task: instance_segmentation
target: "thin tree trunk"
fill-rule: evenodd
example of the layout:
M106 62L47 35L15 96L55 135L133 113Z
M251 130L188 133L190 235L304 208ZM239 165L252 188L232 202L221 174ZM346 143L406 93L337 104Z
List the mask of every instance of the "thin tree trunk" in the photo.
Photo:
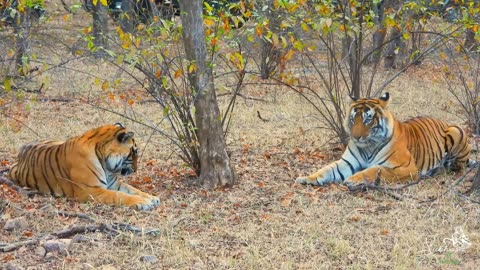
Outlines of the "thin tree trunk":
M383 48L382 45L384 43L387 29L386 29L384 24L385 12L385 2L381 2L377 4L374 4L373 9L376 15L374 21L376 26L376 30L373 34L372 41L372 46L370 50L371 54L368 62L372 64L377 64L380 62Z
M14 30L16 38L16 56L15 60L16 64L17 72L22 75L26 75L26 69L31 51L31 46L30 33L32 25L31 15L32 9L27 7L24 12L18 12L14 19L15 21L14 26Z
M207 51L203 26L202 11L203 1L199 0L182 0L180 2L181 12L181 17L183 28L183 37L186 55L187 60L196 67L192 73L189 73L189 79L195 95L194 105L196 110L195 119L200 147L200 164L201 168L199 180L200 184L205 187L211 189L222 186L233 184L235 180L235 176L226 149L226 145L221 123L220 113L215 93L212 70L210 64L207 60Z
M280 64L281 56L282 54L280 49L274 46L272 42L264 38L260 38L261 55L260 56L260 73L262 79L266 79L270 78ZM279 12L274 7L274 0L265 0L259 2L259 6L258 10L264 10L262 12L264 17L268 18L270 31L280 36L280 29L279 25L280 23Z
M105 57L105 51L108 47L107 37L108 31L108 16L107 11L108 7L101 4L101 1L97 1L97 5L93 5L93 29L92 29L96 51L93 52L96 57Z
M131 2L135 0L122 0L122 14L120 14L120 18L119 22L120 26L124 32L128 33L132 33L134 29L134 23L133 23L136 19L136 15L134 9L134 5L136 4Z
M391 37L397 37L393 41L388 44L387 50L385 54L384 63L384 67L389 68L397 68L398 62L402 55L402 53L405 49L405 44L401 36L401 33L399 29L395 28L393 28L391 35Z
M468 51L474 51L476 50L476 46L478 46L478 42L475 39L475 32L471 29L467 29L466 32L464 46Z
M475 192L480 193L480 168L478 168L476 173L474 177L474 179L471 187L470 192Z

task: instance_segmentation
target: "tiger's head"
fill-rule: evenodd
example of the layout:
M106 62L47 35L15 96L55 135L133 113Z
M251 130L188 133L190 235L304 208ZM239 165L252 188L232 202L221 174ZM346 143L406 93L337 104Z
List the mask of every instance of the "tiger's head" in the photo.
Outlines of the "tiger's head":
M389 93L387 92L379 98L366 98L354 100L350 107L349 114L346 120L346 125L348 132L349 130L351 140L358 146L373 146L384 141L387 138L391 136L392 131L393 119L391 114L386 108L390 99Z
M100 127L98 133L96 133L100 140L103 136L105 140L100 141L97 145L99 151L102 152L100 159L103 159L104 163L104 168L108 171L115 174L119 173L124 176L131 174L137 170L138 149L134 139L134 133L129 131L120 123L115 123L117 124Z

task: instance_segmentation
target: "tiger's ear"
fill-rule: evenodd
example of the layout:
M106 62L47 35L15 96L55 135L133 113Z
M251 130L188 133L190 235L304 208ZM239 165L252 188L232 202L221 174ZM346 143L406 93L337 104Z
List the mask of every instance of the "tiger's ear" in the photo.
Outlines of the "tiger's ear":
M114 124L116 126L122 128L126 128L123 126L124 125L118 122Z
M385 108L388 104L390 101L390 97L389 92L386 92L381 96L379 98L381 106Z
M117 135L117 139L120 143L124 143L128 140L132 138L133 138L134 134L133 132L122 132Z

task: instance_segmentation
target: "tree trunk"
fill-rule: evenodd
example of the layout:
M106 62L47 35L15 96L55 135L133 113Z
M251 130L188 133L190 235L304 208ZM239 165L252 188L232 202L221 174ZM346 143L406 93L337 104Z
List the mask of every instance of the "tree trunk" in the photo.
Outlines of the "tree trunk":
M207 51L203 26L202 11L203 1L199 0L180 0L181 14L181 19L183 27L183 37L186 55L187 60L196 67L192 73L189 73L189 80L195 96L194 106L196 110L195 119L200 148L200 164L201 168L199 180L200 184L205 187L211 189L222 186L233 184L235 180L235 176L226 149L226 145L221 123L220 114L215 94L212 70L210 64L207 60Z
M480 168L478 168L476 173L474 177L474 179L471 187L470 192L475 192L480 193Z
M27 6L23 12L18 12L14 19L14 29L16 40L16 56L15 58L17 73L21 75L26 75L27 71L27 67L31 50L31 46L30 33L32 25L31 15L32 9Z
M368 63L377 65L380 62L382 53L383 45L385 38L387 29L384 24L385 12L385 4L383 1L375 5L374 3L373 10L376 15L374 18L375 26L376 24L376 29L373 34L372 41L372 46L370 50L370 56L368 60Z
M476 46L478 46L478 44L476 40L475 39L475 32L471 29L467 29L466 32L464 46L468 51L474 51L476 50Z
M384 61L384 67L394 69L401 66L401 64L397 63L400 61L399 58L402 59L402 56L406 46L402 38L401 31L398 29L394 27L391 34L391 38L395 39L391 42L389 44L386 51Z
M92 29L94 40L95 49L94 54L95 57L105 57L105 51L108 47L107 37L108 31L108 7L101 4L101 1L97 1L96 5L93 5L93 29Z
M261 50L260 61L260 73L262 79L266 79L270 78L280 64L282 54L280 49L274 46L274 44L268 40L264 38L260 38L260 46ZM280 20L279 12L275 9L273 0L263 0L258 3L259 5L256 9L261 11L263 17L268 18L270 31L280 36L280 32L279 28Z
M119 24L123 31L127 33L133 33L134 27L134 22L136 19L136 13L135 15L134 7L135 3L131 2L135 0L122 0L122 12L123 12L120 16Z

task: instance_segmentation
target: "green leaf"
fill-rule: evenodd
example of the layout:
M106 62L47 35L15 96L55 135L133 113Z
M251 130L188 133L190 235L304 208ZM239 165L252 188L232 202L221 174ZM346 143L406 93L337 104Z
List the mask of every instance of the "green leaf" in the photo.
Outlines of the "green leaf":
M11 77L7 77L4 81L4 86L7 93L9 93L11 91L11 87L13 80Z

